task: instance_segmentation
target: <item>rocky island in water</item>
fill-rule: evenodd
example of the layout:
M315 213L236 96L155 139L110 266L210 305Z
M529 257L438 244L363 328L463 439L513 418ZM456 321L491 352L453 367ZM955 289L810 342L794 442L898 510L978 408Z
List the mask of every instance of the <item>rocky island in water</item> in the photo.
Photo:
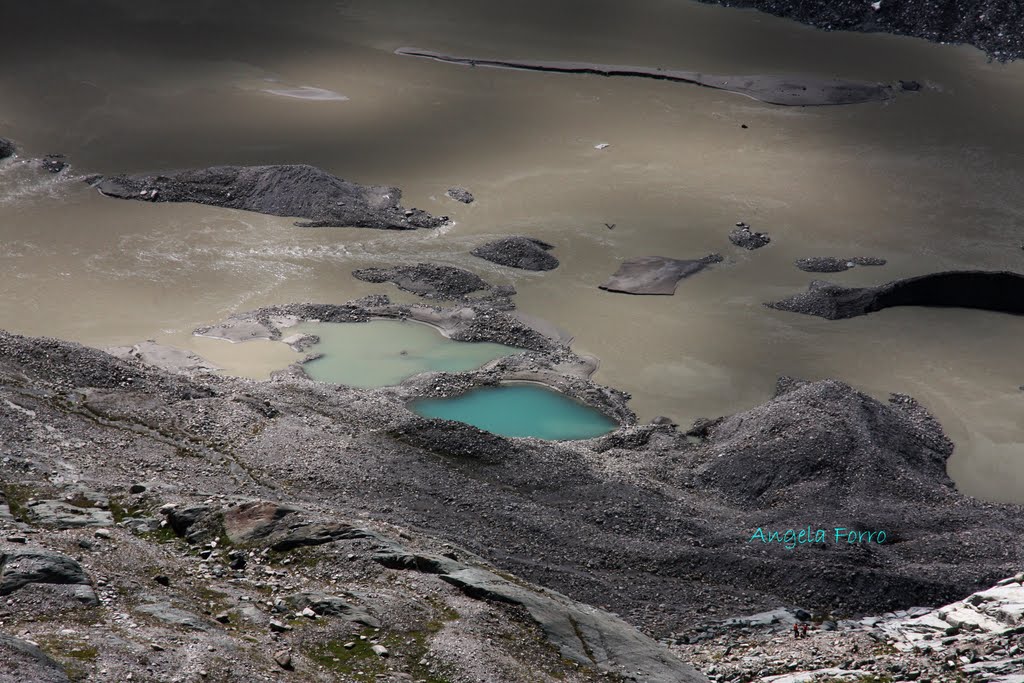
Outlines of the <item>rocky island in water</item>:
M992 116L993 101L1024 105L1021 8L1004 2L915 3L595 3L584 11L555 3L400 3L386 12L372 2L255 3L251 14L192 0L171 7L98 0L86 9L20 5L12 10L0 136L0 662L0 683L313 681L451 683L1024 681L1024 366L1021 362L1024 203L1011 187L1022 175L1020 118ZM843 34L717 5L742 5Z

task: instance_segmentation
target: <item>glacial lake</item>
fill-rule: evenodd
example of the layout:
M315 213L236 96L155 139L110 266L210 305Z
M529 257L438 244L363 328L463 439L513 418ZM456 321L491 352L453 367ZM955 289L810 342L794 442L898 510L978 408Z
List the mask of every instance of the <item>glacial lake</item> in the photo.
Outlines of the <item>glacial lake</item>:
M286 337L297 332L316 335L321 341L308 349L307 353L324 355L304 365L305 372L314 380L364 388L395 385L416 374L432 371L459 372L478 368L492 360L521 352L518 348L487 342L460 342L449 339L429 325L408 321L375 320L365 323L304 323L284 331Z
M420 416L460 421L502 436L519 437L533 437L550 440L565 440L593 438L609 432L617 426L616 422L602 413L558 392L535 385L516 384L474 389L457 397L438 399L421 399L410 403L409 408Z
M1020 231L1024 213L1024 155L1014 141L1023 134L1024 78L1024 60L1001 64L977 49L879 33L825 32L762 13L668 0L582 3L358 0L288 3L253 0L242 22L235 3L194 2L203 12L184 12L180 3L61 3L61 22L52 21L53 3L5 3L19 27L0 44L8 69L0 70L5 135L19 143L21 159L63 152L72 168L55 176L10 160L0 166L0 327L13 332L70 339L100 348L148 339L197 352L236 375L261 379L297 360L288 348L266 341L235 345L191 335L193 329L234 313L295 302L348 300L385 292L401 304L418 301L413 294L350 277L352 269L429 261L469 268L495 285L515 286L517 308L572 332L574 350L601 359L594 381L632 393L630 405L642 422L663 414L682 424L752 408L771 398L778 376L840 379L884 402L891 391L910 394L937 417L956 446L947 469L961 492L987 500L1024 503L1023 317L964 309L897 308L852 320L828 321L766 308L761 304L804 291L813 278L855 287L952 269L1021 270ZM203 167L222 164L309 163L348 180L401 187L403 203L454 219L437 230L301 229L289 218L198 205L112 201L80 181L84 175ZM404 45L468 56L595 62L693 70L711 74L796 74L886 82L913 78L925 87L882 103L833 107L777 107L724 91L663 81L466 67L394 54ZM689 259L721 251L728 262L683 282L675 296L627 296L597 288L627 258L652 255ZM480 243L519 233L554 244L561 266L542 275L490 264L470 254ZM888 265L815 276L793 267L798 257L886 257ZM726 236L739 220L771 235L771 244L752 253L732 246ZM455 185L467 186L478 200L465 206L445 195ZM219 35L199 51L181 35ZM107 36L133 36L113 51Z

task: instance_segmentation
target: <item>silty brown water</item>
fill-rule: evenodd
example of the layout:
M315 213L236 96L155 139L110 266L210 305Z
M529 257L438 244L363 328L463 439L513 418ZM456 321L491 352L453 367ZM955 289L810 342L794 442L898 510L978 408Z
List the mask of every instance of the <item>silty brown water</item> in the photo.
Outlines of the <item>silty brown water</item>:
M62 337L100 346L151 338L196 350L233 371L258 377L297 358L279 344L235 345L190 336L191 329L242 310L291 301L340 301L380 291L411 301L394 287L355 281L352 268L427 260L471 268L496 284L515 284L520 310L558 323L576 335L575 350L602 358L595 380L628 390L641 418L666 414L682 422L750 407L770 397L776 376L838 377L876 396L908 392L934 411L958 446L948 469L964 492L992 499L1024 501L1023 365L1018 344L1024 325L1019 317L966 310L893 309L849 321L826 321L766 309L760 304L803 289L813 276L792 267L795 258L819 255L886 257L889 265L823 276L840 283L867 284L949 268L1021 269L1024 157L1011 141L1021 139L1024 64L991 65L979 51L884 35L830 34L760 14L672 0L502 3L464 0L259 3L188 2L162 7L109 0L64 3L60 17L47 7L21 3L5 10L15 30L0 47L0 133L19 141L23 157L63 151L79 173L143 171L219 164L312 163L351 180L402 186L405 205L453 216L454 224L436 231L390 233L356 229L302 230L286 219L197 206L124 202L103 198L73 178L53 178L7 163L0 170L0 326L13 331ZM655 81L470 68L394 55L407 45L458 55L660 66L719 74L796 73L867 80L917 79L927 87L884 104L818 108L779 108L723 91ZM624 258L647 255L696 258L720 250L728 260L681 283L674 297L632 297L596 289ZM502 268L468 255L477 244L508 234L526 234L555 244L561 267L539 275ZM773 236L770 245L753 253L733 248L725 236L740 219ZM443 196L453 184L469 186L478 201L466 207Z

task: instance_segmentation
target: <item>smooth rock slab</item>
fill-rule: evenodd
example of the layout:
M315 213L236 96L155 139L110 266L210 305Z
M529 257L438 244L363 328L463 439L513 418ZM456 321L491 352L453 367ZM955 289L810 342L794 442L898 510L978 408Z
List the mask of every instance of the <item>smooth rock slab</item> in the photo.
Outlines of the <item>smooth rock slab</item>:
M213 206L238 209L273 215L309 219L296 225L304 227L362 227L382 229L435 228L447 222L447 217L435 217L421 210L407 210L400 206L401 192L397 187L367 186L344 180L311 165L274 165L270 166L222 166L154 174L119 175L89 179L102 194L116 198L155 202L191 202Z
M30 584L61 584L88 585L92 582L77 561L63 554L41 550L26 549L0 552L0 595L7 595Z
M372 616L364 608L352 605L341 598L320 592L311 591L297 593L284 598L285 603L292 609L296 611L301 611L308 608L317 615L338 617L373 628L380 628L380 622Z
M136 606L135 611L152 617L157 620L170 625L184 627L194 630L205 631L209 628L202 618L195 614L172 606L169 602L160 602Z
M106 527L113 526L114 520L110 511L94 507L79 507L62 501L52 500L44 500L31 504L28 509L28 515L32 522L39 525L59 529L66 529L90 527Z
M698 260L682 260L658 256L638 257L624 261L614 275L598 287L607 291L632 294L669 295L674 294L679 280L698 273L710 264L721 261L722 257L715 253Z

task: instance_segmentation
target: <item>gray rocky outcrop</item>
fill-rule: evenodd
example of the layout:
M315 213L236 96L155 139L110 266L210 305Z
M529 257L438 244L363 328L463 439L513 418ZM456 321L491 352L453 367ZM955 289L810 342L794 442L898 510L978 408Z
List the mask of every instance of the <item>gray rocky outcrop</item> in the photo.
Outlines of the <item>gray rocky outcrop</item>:
M543 271L552 270L558 267L559 263L558 259L548 252L553 249L553 245L533 238L518 236L513 236L490 242L473 249L471 253L478 257L497 264L520 269L534 271Z
M343 539L373 538L371 532L343 523L315 520L298 508L266 501L255 500L223 507L202 505L180 508L172 507L165 510L170 528L191 543L205 542L223 535L231 543L239 545L265 547L275 551L282 552L306 546L315 546Z
M12 549L0 550L0 595L8 595L30 584L88 585L92 582L77 561L63 554L39 549Z
M395 187L367 186L342 179L310 165L276 165L272 166L222 166L156 174L116 175L91 178L94 186L106 196L152 202L193 202L213 206L251 211L271 215L302 218L307 220L296 224L305 227L362 227L384 229L432 228L446 223L447 217L436 217L417 209L405 209L400 205L401 191Z
M628 259L622 263L617 271L598 288L608 291L632 294L671 295L675 293L676 287L680 280L691 276L705 269L708 265L722 261L722 257L717 254L711 254L701 259L683 260L658 256L639 257Z

